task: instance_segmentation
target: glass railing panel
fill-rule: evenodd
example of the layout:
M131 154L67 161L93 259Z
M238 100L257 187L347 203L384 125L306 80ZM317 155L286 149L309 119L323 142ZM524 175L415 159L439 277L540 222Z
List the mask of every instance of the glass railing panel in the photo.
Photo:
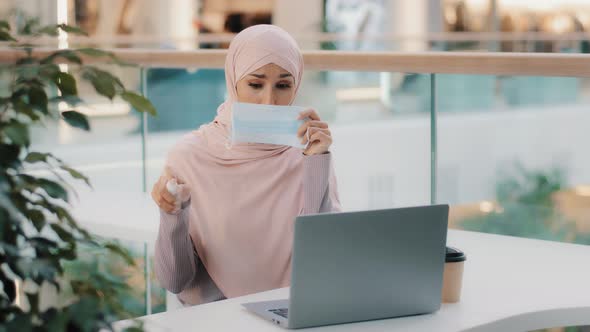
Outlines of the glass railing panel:
M430 75L397 73L306 71L295 104L312 107L318 111L322 119L329 122L334 138L333 148L334 162L342 204L345 210L355 210L430 203ZM167 152L183 134L213 120L218 106L224 99L225 85L223 70L198 70L194 73L183 70L149 69L147 76L147 95L160 111L159 117L148 120L147 157L147 183L149 189L160 175Z
M211 121L216 114L217 107L224 101L226 92L224 69L200 69L194 70L171 68L151 68L146 70L146 90L148 98L161 113L156 117L148 117L147 126L149 134L177 131L185 131L197 128L200 125Z
M437 202L451 204L450 226L459 229L568 242L590 244L590 161L585 144L590 138L587 128L590 118L587 105L586 80L572 77L516 77L437 75L436 81L437 129ZM490 89L477 84L465 85L462 93L450 93L443 83L466 78L471 81L494 82L496 93L490 96ZM473 100L473 108L460 104L473 95L480 96L481 107Z
M551 109L556 106L571 105L580 105L590 100L590 80L585 78L567 77L510 76L473 75L457 74L437 74L437 111L442 113L453 112L493 112L523 109L533 107L543 109Z

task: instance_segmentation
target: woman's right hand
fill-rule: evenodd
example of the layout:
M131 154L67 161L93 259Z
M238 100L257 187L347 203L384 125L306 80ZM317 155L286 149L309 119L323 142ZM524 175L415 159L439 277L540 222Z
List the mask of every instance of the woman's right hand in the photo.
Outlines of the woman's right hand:
M159 207L164 211L168 213L176 213L180 210L182 205L186 203L190 198L190 191L187 185L182 181L173 175L168 167L166 167L163 173L153 187L151 194L152 198ZM171 193L167 187L167 185L170 180L175 180L177 184L176 189L176 194Z

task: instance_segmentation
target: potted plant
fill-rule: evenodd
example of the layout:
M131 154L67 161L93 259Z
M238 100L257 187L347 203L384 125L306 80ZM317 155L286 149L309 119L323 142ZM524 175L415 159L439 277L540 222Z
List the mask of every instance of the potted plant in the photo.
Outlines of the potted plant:
M103 57L114 63L125 65L110 52L92 48L58 50L41 57L36 55L31 44L19 43L11 34L12 29L6 21L0 21L0 41L12 42L11 47L22 51L22 56L13 64L2 67L10 72L7 92L0 93L0 331L85 331L112 330L112 321L119 319L120 307L111 300L116 293L125 291L126 284L108 278L63 280L64 264L76 261L81 246L101 248L119 256L132 266L134 262L126 251L116 243L99 239L79 225L69 212L71 191L64 176L90 183L88 178L68 165L54 154L31 150L30 130L32 126L52 118L61 118L71 126L85 130L91 130L87 116L75 110L83 101L78 94L76 75L61 70L57 63L68 62L70 70L82 79L91 83L97 93L110 99L121 98L138 111L155 115L156 111L150 101L135 92L127 90L119 78L100 68L82 63L86 57ZM26 33L35 36L47 35L56 36L60 30L68 33L85 34L81 29L66 25L40 26L27 23ZM44 287L52 287L59 294L66 286L73 296L67 303L45 308L41 306ZM25 285L24 294L27 303L26 307L15 305L17 280ZM28 171L32 167L44 167L53 177L37 176ZM137 324L127 330L142 330L141 325ZM65 109L57 107L57 103L69 106Z

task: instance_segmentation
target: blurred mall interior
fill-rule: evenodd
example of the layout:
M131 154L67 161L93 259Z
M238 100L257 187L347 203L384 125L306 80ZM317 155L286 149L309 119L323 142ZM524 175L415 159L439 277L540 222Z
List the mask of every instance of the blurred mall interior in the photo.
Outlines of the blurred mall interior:
M335 167L343 209L349 211L441 203L451 204L450 228L590 245L590 111L590 78L571 75L511 75L505 71L495 74L368 71L351 69L341 70L306 70L296 104L314 107L333 129ZM506 52L525 56L539 54L590 54L590 0L168 0L4 0L0 2L0 16L15 26L14 34L29 39L40 47L65 48L88 47L116 49L184 51L226 49L235 33L255 24L276 24L292 34L304 52L331 50L351 52L467 52L475 54ZM227 97L223 67L206 68L152 65L132 67L103 64L99 65L119 76L125 85L150 99L158 111L156 118L135 112L122 100L111 101L97 94L89 83L80 82L79 93L88 103L78 109L90 118L90 133L66 125L62 120L51 120L31 132L34 148L54 153L90 178L94 189L75 184L80 196L74 204L75 216L94 233L119 240L133 252L138 265L132 268L120 263L109 264L109 257L89 253L87 260L101 260L112 275L122 274L133 287L133 296L120 300L134 317L174 308L174 298L161 287L150 268L159 212L147 195L161 173L167 151L184 134L212 120L220 103ZM89 36L68 34L38 39L27 35L27 26L65 23L83 28ZM5 79L0 80L0 93L9 90Z

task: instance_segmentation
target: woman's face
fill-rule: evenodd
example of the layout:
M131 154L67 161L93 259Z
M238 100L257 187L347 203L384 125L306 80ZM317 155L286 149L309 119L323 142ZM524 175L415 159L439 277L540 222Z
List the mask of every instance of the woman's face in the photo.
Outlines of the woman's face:
M238 102L261 104L280 105L289 105L295 97L294 79L290 73L276 64L270 63L248 74L238 81L236 86L238 99Z

